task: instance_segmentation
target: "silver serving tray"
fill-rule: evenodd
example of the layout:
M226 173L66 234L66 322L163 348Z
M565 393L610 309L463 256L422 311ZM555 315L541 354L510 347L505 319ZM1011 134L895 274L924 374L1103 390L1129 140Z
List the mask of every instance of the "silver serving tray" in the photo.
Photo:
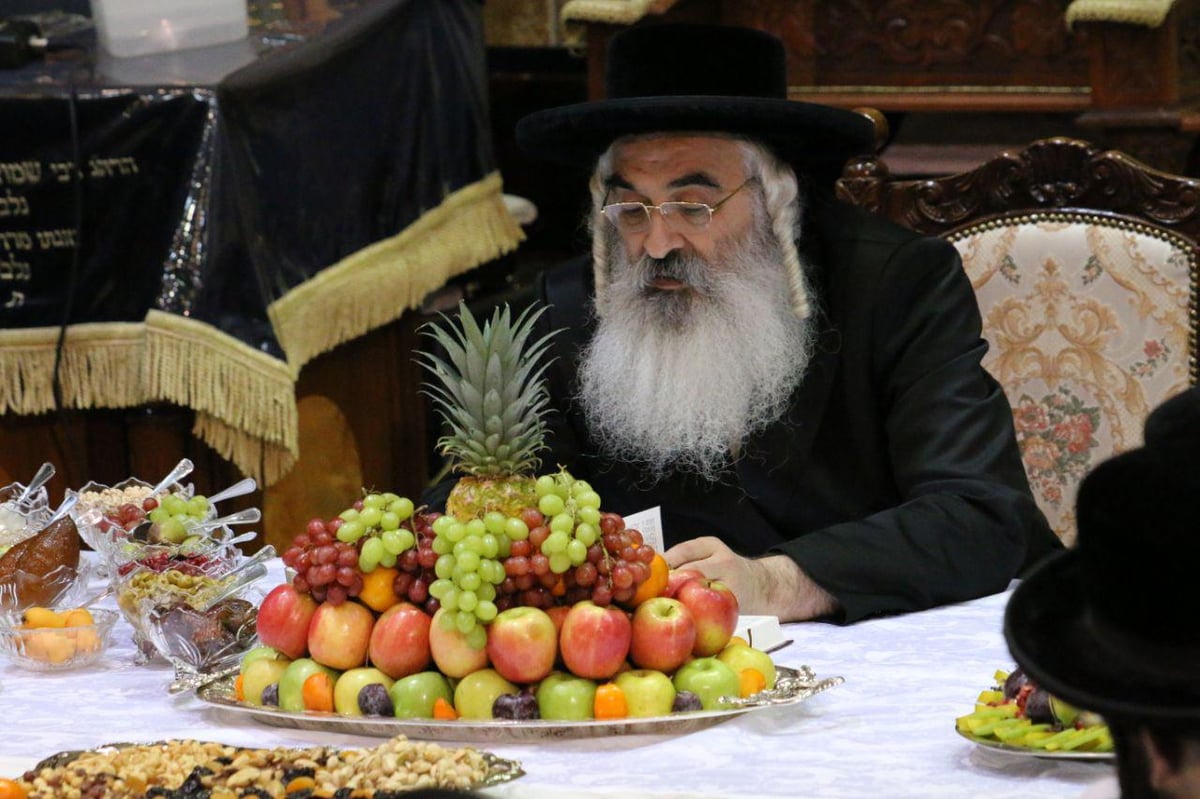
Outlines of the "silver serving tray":
M259 722L272 726L364 736L389 737L402 734L412 739L472 743L508 743L574 739L623 735L683 735L704 729L739 715L772 707L794 705L845 681L840 677L818 679L809 667L790 668L777 666L777 687L742 699L727 700L727 709L681 713L658 717L584 721L438 720L373 717L354 717L308 711L301 713L283 711L276 708L255 706L236 701L231 680L226 679L200 687L195 691L200 700L213 707L246 715Z

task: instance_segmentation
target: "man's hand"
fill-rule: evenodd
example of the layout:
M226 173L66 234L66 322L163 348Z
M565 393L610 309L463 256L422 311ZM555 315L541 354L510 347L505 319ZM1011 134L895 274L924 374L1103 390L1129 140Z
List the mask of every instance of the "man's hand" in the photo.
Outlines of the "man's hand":
M672 569L689 568L701 571L709 578L718 579L728 584L738 598L741 613L749 615L776 615L783 621L801 621L831 614L838 608L836 600L808 577L792 559L781 554L755 559L744 558L736 554L716 537L701 537L680 543L665 552L664 557Z

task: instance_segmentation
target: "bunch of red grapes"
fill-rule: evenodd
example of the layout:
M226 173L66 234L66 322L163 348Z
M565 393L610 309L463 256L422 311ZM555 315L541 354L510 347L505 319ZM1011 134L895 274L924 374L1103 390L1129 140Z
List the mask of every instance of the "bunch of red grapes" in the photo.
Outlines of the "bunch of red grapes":
M284 564L296 572L292 580L293 587L298 591L311 594L316 601L338 604L358 595L363 588L363 573L359 567L359 549L366 536L353 544L338 540L337 532L344 522L339 516L329 520L315 518L309 521L304 532L296 536L282 556ZM437 558L431 547L433 532L429 524L439 515L419 512L403 524L416 536L417 544L396 557L395 568L399 571L394 580L394 591L398 596L424 608L431 614L437 610L437 600L429 597L428 587L434 578L432 570ZM363 505L359 500L354 507L360 511Z
M569 605L588 599L601 606L629 601L650 574L650 564L655 554L654 549L643 545L643 536L638 530L626 528L622 516L614 513L602 513L600 519L601 538L588 546L586 560L558 575L551 571L549 557L540 550L550 532L546 518L537 508L526 508L520 516L530 530L528 538L511 542L509 555L501 561L507 577L497 588L497 606L500 610L517 605L547 608L558 604Z
M547 517L536 508L526 508L519 516L528 529L528 537L507 542L507 553L498 559L506 576L496 588L495 604L498 611L515 606L551 607L590 600L601 606L630 601L650 574L650 563L656 554L636 529L626 528L620 514L602 512L599 523L600 536L586 548L586 559L559 574L551 570L549 556L540 549L551 533ZM338 539L337 532L344 521L339 517L329 520L313 519L283 554L283 563L295 571L292 584L298 591L310 593L315 600L337 604L358 595L363 585L363 574L359 566L359 550L367 535L350 544ZM439 556L433 548L435 534L432 524L442 513L418 511L402 525L414 535L415 544L395 557L394 593L433 615L440 607L439 600L429 594L429 587L437 578L434 570Z

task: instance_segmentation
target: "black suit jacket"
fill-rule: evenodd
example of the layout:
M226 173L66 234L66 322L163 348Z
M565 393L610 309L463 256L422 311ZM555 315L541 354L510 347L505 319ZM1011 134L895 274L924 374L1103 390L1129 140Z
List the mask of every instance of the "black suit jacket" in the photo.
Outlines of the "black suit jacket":
M591 334L591 265L584 259L550 270L540 281L541 299L551 306L540 321L545 331L558 329L548 381L557 412L551 415L550 451L543 454L544 472L561 463L596 488L606 509L625 514L661 505L667 545L701 535L716 535L741 554L785 553L841 603L844 623L881 613L911 611L1001 591L1021 569L1060 545L1031 496L1016 444L1010 407L1001 389L979 363L986 349L976 299L954 247L940 239L923 237L845 205L825 201L808 209L802 242L818 297L820 334L817 353L784 418L749 441L729 480L717 486L679 478L648 487L637 470L606 458L588 443L587 424L572 402L579 351Z

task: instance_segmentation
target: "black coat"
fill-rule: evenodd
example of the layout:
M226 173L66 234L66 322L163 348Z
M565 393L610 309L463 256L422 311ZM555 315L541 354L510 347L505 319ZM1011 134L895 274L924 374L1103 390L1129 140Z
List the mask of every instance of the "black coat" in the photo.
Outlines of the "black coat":
M640 475L625 464L608 461L587 444L587 425L572 403L578 351L591 334L591 265L583 259L553 269L540 280L541 299L552 306L540 321L546 329L566 328L556 337L549 379L557 413L551 415L550 451L543 454L544 472L561 463L598 490L605 509L625 514L661 506L666 545L701 535L716 535L741 554L786 553L841 603L845 623L881 613L911 611L1002 591L1023 568L1060 546L1030 494L1014 435L1011 409L1000 387L979 364L986 350L976 299L954 247L941 239L922 237L846 205L825 203L809 208L803 240L820 311L818 348L805 378L794 394L787 417L749 440L730 480L718 486L680 478L639 489Z

